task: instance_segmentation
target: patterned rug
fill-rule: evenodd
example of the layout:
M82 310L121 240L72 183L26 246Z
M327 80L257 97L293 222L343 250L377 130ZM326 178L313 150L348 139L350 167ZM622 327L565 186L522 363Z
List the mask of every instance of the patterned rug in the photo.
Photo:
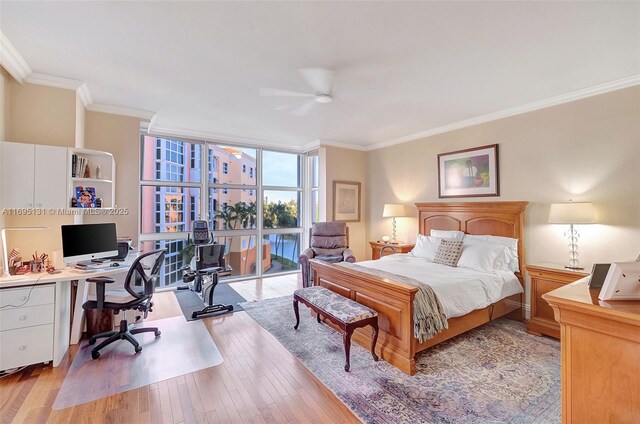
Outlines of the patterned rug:
M295 322L291 296L243 304L245 311L274 336L352 410L365 423L560 423L560 346L558 341L527 334L523 324L506 319L499 319L420 353L417 358L417 373L413 376L406 375L384 361L374 362L367 350L354 343L351 349L351 372L344 372L344 353L341 335L324 324L318 324L305 307L301 305L301 323L298 330L292 329Z

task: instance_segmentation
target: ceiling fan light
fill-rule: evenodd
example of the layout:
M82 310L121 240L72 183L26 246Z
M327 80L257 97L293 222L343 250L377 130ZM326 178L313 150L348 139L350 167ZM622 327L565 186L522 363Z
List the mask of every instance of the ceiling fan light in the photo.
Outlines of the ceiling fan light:
M333 100L331 95L325 94L317 94L315 98L315 100L319 103L329 103Z

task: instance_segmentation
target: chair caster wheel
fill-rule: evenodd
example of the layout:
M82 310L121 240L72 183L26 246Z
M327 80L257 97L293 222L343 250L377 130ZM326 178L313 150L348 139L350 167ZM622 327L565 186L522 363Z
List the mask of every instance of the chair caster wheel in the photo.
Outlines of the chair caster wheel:
M161 335L161 331L159 330L158 330L154 332L155 337L159 337Z
M142 346L138 346L136 347L135 348L135 353L140 353L138 352L142 351Z
M100 356L100 352L96 351L92 351L91 355L94 360L99 358Z
M90 345L94 345L96 343L96 339L92 338L90 338L88 344Z

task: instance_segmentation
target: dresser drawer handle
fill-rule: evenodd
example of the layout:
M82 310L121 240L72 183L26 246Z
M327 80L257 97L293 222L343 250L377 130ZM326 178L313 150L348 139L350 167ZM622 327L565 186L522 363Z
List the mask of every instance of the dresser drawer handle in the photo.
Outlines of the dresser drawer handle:
M19 320L22 321L26 320L27 317L24 315L22 316L21 317L20 315Z
M22 351L26 349L26 346L22 345L18 347L18 350Z

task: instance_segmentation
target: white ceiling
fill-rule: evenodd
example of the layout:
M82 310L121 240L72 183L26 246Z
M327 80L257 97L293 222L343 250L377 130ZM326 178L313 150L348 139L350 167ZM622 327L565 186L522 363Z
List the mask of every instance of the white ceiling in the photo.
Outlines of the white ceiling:
M86 81L94 102L157 112L153 128L190 133L210 134L297 147L322 139L368 148L455 123L640 74L640 2L421 2L295 2L1 2L0 7L0 29L35 72ZM260 97L260 87L310 91L296 69L321 66L336 71L333 103L316 105L308 116L294 116L275 108L300 102L295 98Z

